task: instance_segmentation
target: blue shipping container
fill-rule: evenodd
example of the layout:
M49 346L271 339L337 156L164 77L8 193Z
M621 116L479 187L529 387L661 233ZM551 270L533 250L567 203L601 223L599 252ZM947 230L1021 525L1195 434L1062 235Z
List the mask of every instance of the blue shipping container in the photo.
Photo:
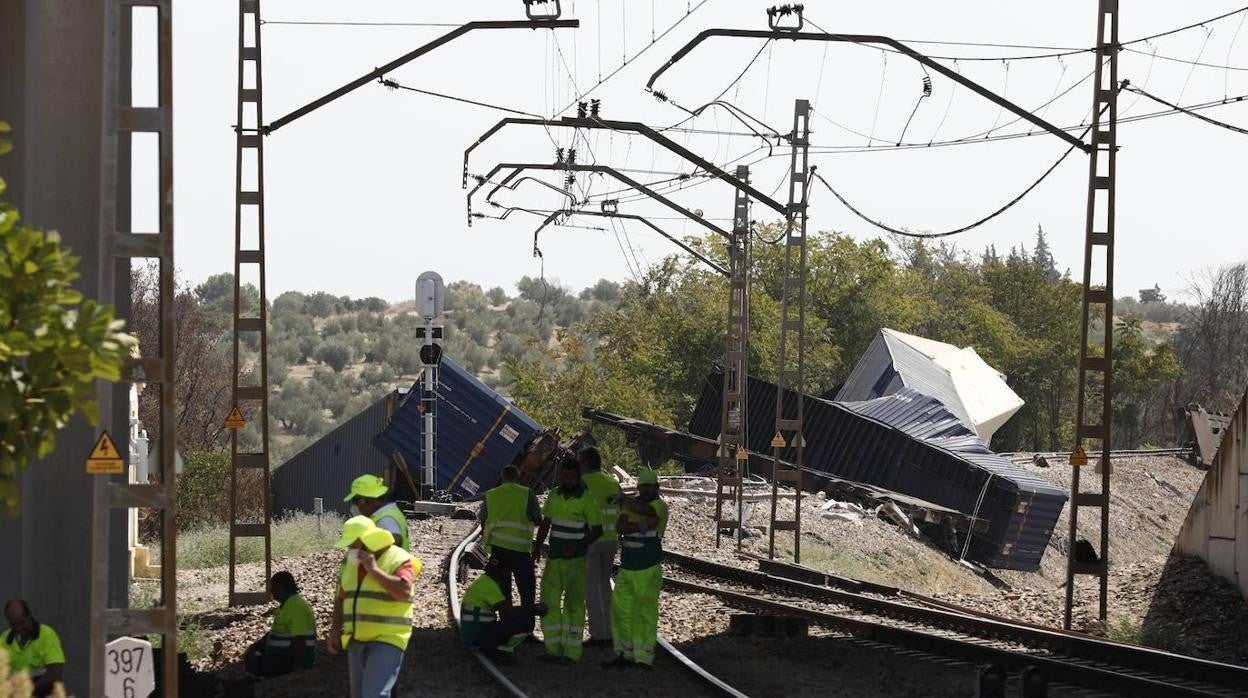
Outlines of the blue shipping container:
M905 387L893 396L858 402L837 402L806 396L804 405L806 470L911 495L989 522L988 531L971 536L970 557L993 567L1031 571L1037 569L1068 496L1064 490L993 453L962 421L938 400ZM750 377L747 434L748 449L765 459L773 453L769 443L775 433L776 385ZM722 369L716 368L704 385L688 431L710 439L718 438L721 406ZM794 462L796 453L788 447L779 454L782 460Z
M436 490L449 492L456 499L471 500L483 496L486 489L494 485L502 468L513 461L543 428L507 400L444 355L441 364L437 397ZM414 480L419 481L423 467L423 415L419 398L423 387L419 378L395 409L384 429L373 440L373 445L400 468L405 465ZM403 478L400 474L394 481L398 482Z

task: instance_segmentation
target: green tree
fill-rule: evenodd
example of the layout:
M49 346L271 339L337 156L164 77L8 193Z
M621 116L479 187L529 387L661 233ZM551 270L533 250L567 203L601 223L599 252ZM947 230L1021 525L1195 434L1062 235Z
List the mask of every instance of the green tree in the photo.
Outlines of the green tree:
M501 287L493 287L486 294L492 306L500 306L507 302L508 298L505 290Z
M95 379L119 381L121 364L136 340L122 331L123 323L115 319L112 307L85 298L71 287L80 259L63 246L57 233L45 233L20 222L18 209L12 204L0 198L0 364L0 509L12 516L20 506L17 475L34 460L48 456L55 448L57 432L79 414L92 424L99 422ZM11 142L0 136L0 156L12 149ZM0 135L10 131L8 125L0 121ZM7 184L0 179L0 196Z
M1151 347L1143 335L1141 322L1138 318L1127 316L1120 319L1114 330L1113 394L1112 405L1114 422L1113 441L1116 448L1136 448L1141 441L1141 427L1147 416L1148 397L1159 387L1180 377L1184 371L1168 342Z
M317 348L315 355L317 360L329 366L336 372L341 372L351 361L353 357L353 349L347 342L339 340L333 340L323 344Z

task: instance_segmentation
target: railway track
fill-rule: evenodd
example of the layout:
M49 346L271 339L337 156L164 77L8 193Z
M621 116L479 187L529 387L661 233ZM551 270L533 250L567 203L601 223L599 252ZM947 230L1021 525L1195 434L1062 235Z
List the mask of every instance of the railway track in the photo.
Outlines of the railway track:
M1192 449L1188 447L1177 447L1174 448L1136 449L1110 450L1111 458L1118 457L1165 457L1170 456L1186 458L1191 454ZM1036 456L1063 458L1069 458L1072 452L1004 452L997 454L1009 460L1030 459ZM1089 453L1089 458L1097 454Z
M1113 694L1135 696L1248 696L1248 668L1208 661L1018 622L880 585L868 584L824 574L806 568L768 560L759 571L739 568L669 551L665 553L665 589L710 594L733 607L805 619L811 623L843 631L869 642L977 664L994 663L1014 672L1030 666L1042 669L1051 682Z
M747 698L747 696L705 670L660 636L658 644L663 654L683 670L683 675L706 694L736 698ZM465 553L479 538L482 530L478 526L458 544L449 558L446 574L450 617L454 626L458 628L460 612L460 578L466 569ZM494 681L502 694L516 698L524 698L529 694L521 687L524 682L511 677L479 650L471 649L472 654L485 671ZM653 677L646 677L665 686L665 691L676 688L658 673L660 668L656 662L656 670ZM552 680L555 672L547 672L547 679ZM631 689L627 694L636 696L636 689ZM543 695L548 694L547 690L543 688Z

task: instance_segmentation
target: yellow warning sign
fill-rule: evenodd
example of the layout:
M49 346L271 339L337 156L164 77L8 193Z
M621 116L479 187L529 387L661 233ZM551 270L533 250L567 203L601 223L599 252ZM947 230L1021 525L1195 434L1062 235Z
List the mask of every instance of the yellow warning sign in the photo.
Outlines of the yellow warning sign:
M778 430L776 434L773 438L770 445L774 448L784 448L787 444L781 433Z
M246 426L246 422L239 408L234 406L224 421L225 428L230 429L241 429Z
M107 431L103 431L98 439L86 461L86 473L91 474L122 474L125 470L125 462L121 457L114 443L109 436Z
M736 460L741 461L745 461L749 459L748 451L744 448L738 448L736 452Z
M1088 462L1086 453L1081 444L1076 446L1075 449L1070 456L1069 461L1070 465L1075 466L1085 466Z

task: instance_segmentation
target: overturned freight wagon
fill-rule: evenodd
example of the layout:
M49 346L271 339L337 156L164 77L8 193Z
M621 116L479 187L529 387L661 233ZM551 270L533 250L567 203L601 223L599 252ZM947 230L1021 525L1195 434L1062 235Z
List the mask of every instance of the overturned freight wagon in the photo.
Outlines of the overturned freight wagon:
M435 490L463 500L476 499L495 483L503 466L520 461L536 446L544 429L513 404L445 355L440 365L436 413L436 461ZM396 498L416 500L422 476L424 427L420 396L423 386L419 379L401 399L372 443L389 461L392 468L391 478Z
M1032 571L1037 569L1067 498L1067 492L991 452L972 430L938 400L905 387L890 396L859 402L836 402L807 396L804 409L805 471L814 476L821 474L874 485L920 498L989 522L986 529L970 536L969 557L992 567ZM750 452L770 456L774 432L776 385L750 377L747 442ZM716 370L707 378L690 424L690 433L717 439L720 425L722 371ZM793 461L796 453L787 448L780 453L781 460Z

